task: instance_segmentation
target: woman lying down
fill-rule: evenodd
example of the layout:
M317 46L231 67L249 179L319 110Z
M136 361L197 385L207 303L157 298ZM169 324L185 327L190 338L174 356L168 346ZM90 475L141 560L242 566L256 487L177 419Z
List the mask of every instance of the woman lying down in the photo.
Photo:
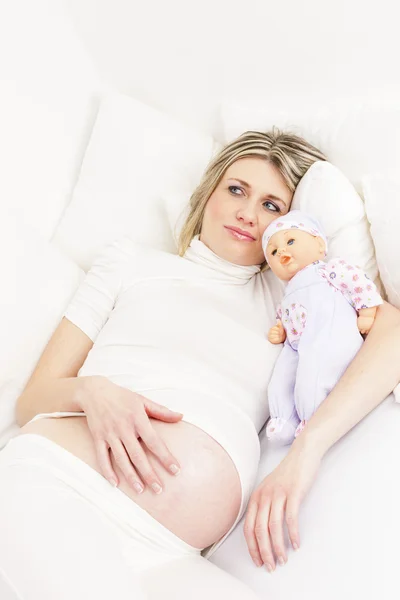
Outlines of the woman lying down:
M247 132L228 145L213 159L190 200L190 210L180 237L179 256L141 247L125 237L109 245L93 264L65 312L17 403L18 433L0 453L0 597L28 600L167 598L255 598L249 588L207 560L245 514L244 533L251 559L268 572L288 561L282 530L286 522L292 547L302 547L297 524L300 506L328 449L388 395L400 379L400 313L386 302L379 306L369 336L341 379L292 445L287 457L255 488L260 451L258 434L268 418L267 387L279 348L269 343L267 333L275 323L275 299L264 269L263 233L273 220L288 213L296 186L311 165L325 156L302 138L275 130L267 133Z

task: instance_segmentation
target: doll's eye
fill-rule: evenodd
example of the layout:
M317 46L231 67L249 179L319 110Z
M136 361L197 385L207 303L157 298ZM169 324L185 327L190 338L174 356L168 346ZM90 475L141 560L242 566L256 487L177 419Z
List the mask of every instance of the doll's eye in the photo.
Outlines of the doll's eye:
M271 254L273 256L275 256L277 251L276 249L272 251Z
M293 244L295 240L292 238L288 240L287 245L291 245Z

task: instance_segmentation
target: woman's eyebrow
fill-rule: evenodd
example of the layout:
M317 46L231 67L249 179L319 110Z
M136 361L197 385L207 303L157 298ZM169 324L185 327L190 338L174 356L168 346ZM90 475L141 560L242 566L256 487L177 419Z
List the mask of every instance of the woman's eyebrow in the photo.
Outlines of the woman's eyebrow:
M227 181L232 180L237 181L241 184L247 189L251 189L251 185L245 181L235 177L232 177ZM286 206L286 204L282 199L278 197L273 194L268 193L267 192L266 197L274 200L281 203L285 206Z

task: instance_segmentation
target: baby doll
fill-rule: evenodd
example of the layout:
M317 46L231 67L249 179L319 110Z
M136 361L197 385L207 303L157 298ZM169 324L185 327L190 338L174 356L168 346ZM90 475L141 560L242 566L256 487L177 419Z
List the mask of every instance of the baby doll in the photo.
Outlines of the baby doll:
M285 343L277 360L268 389L268 395L271 419L268 423L266 432L269 439L282 444L290 444L336 384L364 342L361 334L368 333L373 324L377 308L383 301L373 283L361 269L339 258L326 262L322 260L327 254L327 240L318 222L300 211L295 210L273 221L264 233L262 244L266 260L276 276L287 283L282 301L277 310L277 325L270 329L268 339L272 344Z

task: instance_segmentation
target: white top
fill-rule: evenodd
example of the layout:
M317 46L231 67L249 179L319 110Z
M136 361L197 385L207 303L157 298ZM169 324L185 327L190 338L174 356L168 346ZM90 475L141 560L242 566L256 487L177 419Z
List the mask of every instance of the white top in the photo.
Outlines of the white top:
M184 415L183 420L196 425L217 440L230 455L239 473L243 492L240 513L230 532L243 514L254 486L260 454L258 433L268 418L267 388L275 360L281 348L270 344L267 339L268 330L275 322L275 306L282 296L282 285L270 272L260 273L259 266L239 266L221 259L199 240L197 235L183 257L137 245L127 236L107 246L104 252L95 260L64 314L95 342L77 376L100 374L118 384L139 393ZM221 544L225 537L207 550L207 557Z

